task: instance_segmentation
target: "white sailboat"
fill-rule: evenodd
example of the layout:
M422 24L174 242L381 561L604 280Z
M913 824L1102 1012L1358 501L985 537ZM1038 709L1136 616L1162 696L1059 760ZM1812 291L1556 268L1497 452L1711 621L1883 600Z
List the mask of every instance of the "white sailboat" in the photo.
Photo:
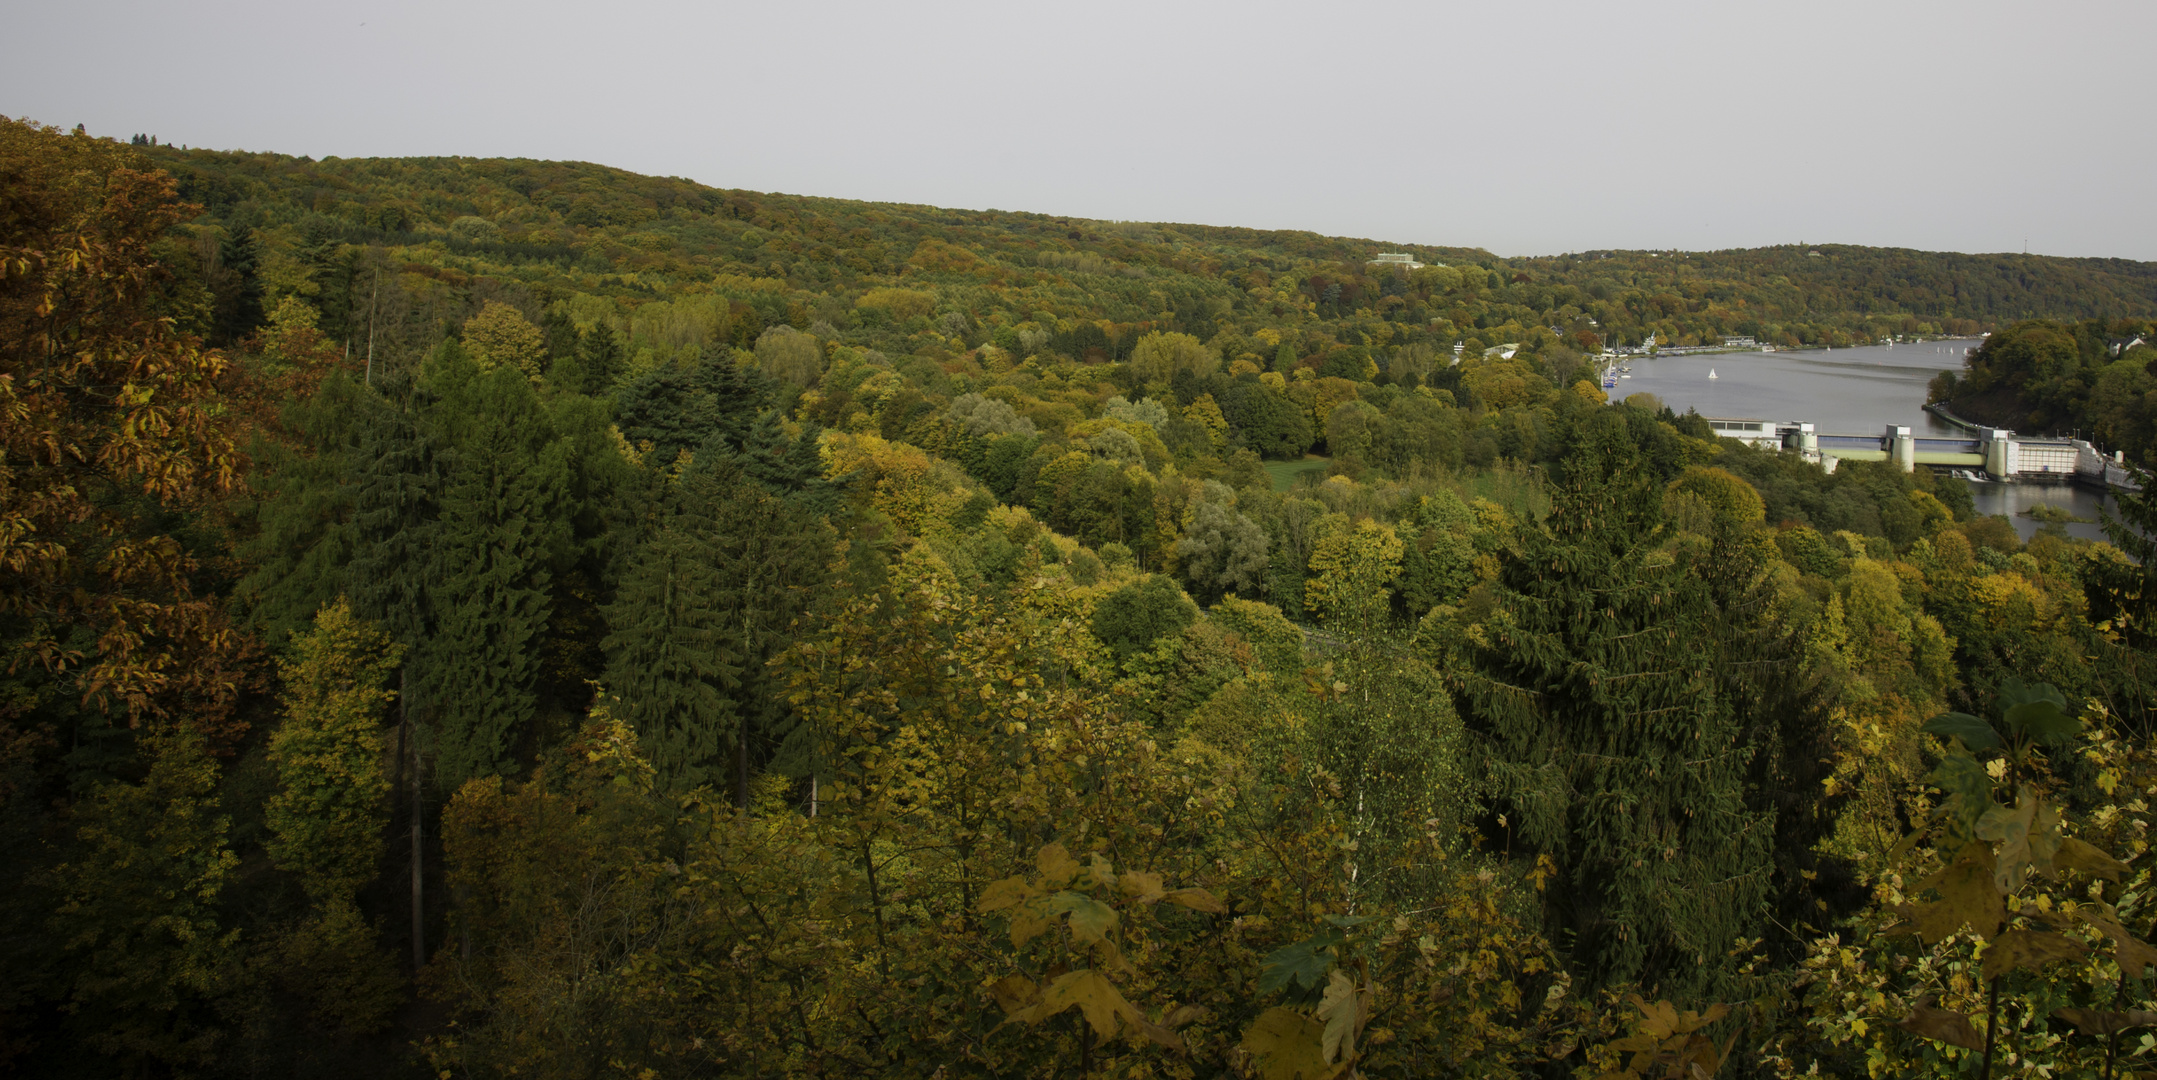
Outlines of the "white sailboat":
M1718 378L1718 376L1712 367L1707 377L1712 380Z

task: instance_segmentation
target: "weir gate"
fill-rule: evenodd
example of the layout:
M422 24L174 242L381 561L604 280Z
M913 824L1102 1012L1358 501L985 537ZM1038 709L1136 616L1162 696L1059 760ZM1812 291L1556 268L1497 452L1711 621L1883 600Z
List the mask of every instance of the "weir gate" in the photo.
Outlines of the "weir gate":
M2084 439L2026 438L2006 429L1979 427L1971 437L1915 437L1912 427L1892 425L1876 436L1821 433L1813 423L1735 418L1706 418L1719 436L1738 439L1753 445L1794 452L1832 472L1840 460L1893 461L1906 473L1921 465L1941 471L1979 473L1996 481L2082 482L2129 489L2136 487L2116 455L2109 458Z

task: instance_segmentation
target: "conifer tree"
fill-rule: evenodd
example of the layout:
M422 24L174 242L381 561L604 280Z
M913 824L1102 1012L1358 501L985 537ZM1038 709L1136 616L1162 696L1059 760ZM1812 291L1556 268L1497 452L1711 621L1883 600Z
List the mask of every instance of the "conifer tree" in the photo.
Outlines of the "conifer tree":
M606 687L620 703L613 713L633 727L661 786L682 791L725 778L723 750L732 742L734 702L725 694L741 684L741 658L712 600L724 591L714 562L713 537L704 522L679 515L632 557L607 618L612 629L603 644L608 657Z
M432 630L431 604L426 571L436 536L442 484L443 455L408 408L390 408L377 412L359 439L352 512L353 548L346 580L355 612L384 626L396 641L412 649Z
M409 762L410 778L404 785L409 799L410 940L414 972L425 964L423 885L424 773L414 698L427 692L426 645L435 625L429 556L437 538L445 454L421 427L415 414L431 396L409 387L401 404L378 411L361 439L352 517L354 549L347 571L348 590L356 612L380 625L406 650L399 680L398 773L402 781Z
M389 404L343 372L334 372L323 381L313 397L288 406L285 419L302 443L296 450L274 445L264 448L256 486L264 496L255 509L258 532L242 549L256 567L234 590L248 603L250 621L267 641L282 645L306 629L316 612L348 589L348 566L359 550L356 515L362 484L379 463L366 456L370 448L379 449L377 427L393 421Z
M746 475L775 494L790 498L813 511L829 511L838 493L834 485L824 478L818 447L822 429L813 423L804 425L799 437L788 436L778 409L765 409L742 434L739 446L728 446L723 437L714 439L701 454L724 454L732 457Z
M731 755L737 805L747 806L750 763L764 759L784 734L787 715L767 672L768 662L791 643L793 622L808 609L824 580L832 542L830 526L802 508L743 482L738 470L723 463L708 471L700 470L685 482L684 513L710 521L710 555L719 585L708 601L720 616L721 633L744 673L731 694L735 729L724 742Z
M562 504L567 481L566 447L553 440L531 384L514 368L500 368L482 373L446 374L438 424L449 430L452 449L428 576L435 625L419 656L425 677L423 697L440 784L449 791L467 780L501 771L516 736L536 712L541 639L551 613L551 565L569 540Z
M222 346L240 341L265 323L261 283L258 274L259 245L251 228L242 224L232 227L219 244L219 274L213 278L213 312L212 341Z
M624 386L618 395L621 432L634 445L652 442L652 460L660 465L671 464L682 451L703 452L709 446L722 446L729 451L739 451L747 442L751 426L769 403L769 382L758 370L736 364L729 349L708 346L694 367L664 367L648 373Z
M622 371L624 351L616 331L602 322L579 336L576 353L582 372L580 391L595 396L605 394L612 390Z
M1453 681L1457 708L1482 741L1488 782L1517 856L1525 847L1556 862L1560 881L1546 893L1546 917L1555 939L1570 944L1577 969L1598 985L1636 981L1674 993L1702 991L1724 968L1710 963L1741 938L1760 936L1769 908L1776 822L1748 796L1747 780L1764 748L1742 718L1735 688L1719 677L1728 629L1713 586L1667 550L1658 484L1621 416L1606 412L1586 418L1565 461L1552 512L1543 527L1528 534L1491 586L1488 612L1459 633Z

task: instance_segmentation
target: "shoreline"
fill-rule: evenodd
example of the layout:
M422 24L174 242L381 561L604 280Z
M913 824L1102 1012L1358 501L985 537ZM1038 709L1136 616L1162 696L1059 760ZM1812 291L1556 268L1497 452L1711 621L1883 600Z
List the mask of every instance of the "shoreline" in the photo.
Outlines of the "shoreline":
M1678 346L1665 349L1659 346L1655 353L1637 352L1607 354L1612 359L1650 359L1669 356L1693 356L1723 354L1771 354L1833 351L1831 346L1800 345L1785 347L1781 346L1769 347ZM1938 342L1982 342L1984 338L1941 337L1897 344L1912 346ZM1846 350L1893 347L1877 343L1845 346Z

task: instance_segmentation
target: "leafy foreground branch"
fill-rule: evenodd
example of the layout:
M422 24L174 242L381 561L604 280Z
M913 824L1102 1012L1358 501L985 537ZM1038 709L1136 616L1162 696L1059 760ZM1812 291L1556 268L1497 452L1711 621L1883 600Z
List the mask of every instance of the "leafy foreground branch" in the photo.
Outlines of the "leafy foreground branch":
M1802 975L1817 1053L1876 1075L2036 1075L2112 1077L2150 1063L2151 1038L2121 1046L2124 1033L2156 1023L2147 982L2157 951L2126 927L2149 923L2146 802L2157 776L2147 748L2130 748L2100 729L2086 732L2056 688L2008 678L2003 685L1997 723L1959 712L1936 717L1922 729L1949 740L1947 752L1927 781L1940 794L1913 800L1921 825L1891 855L1913 874L1888 873L1873 907L1855 920L1848 944L1839 936L1818 941ZM2122 800L2095 806L2078 829L2060 797L2060 774L2080 769L2093 773L2095 789ZM1800 1071L1793 1057L1777 1061L1787 1076ZM2108 847L2129 853L2129 863L2114 857Z

